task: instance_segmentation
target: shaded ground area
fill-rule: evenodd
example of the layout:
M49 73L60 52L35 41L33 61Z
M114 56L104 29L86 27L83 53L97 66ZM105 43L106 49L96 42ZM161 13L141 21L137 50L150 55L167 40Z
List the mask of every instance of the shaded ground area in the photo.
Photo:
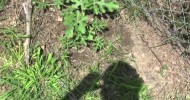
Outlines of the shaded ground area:
M77 100L85 94L90 91L94 91L100 93L101 97L100 100L115 100L121 98L120 100L126 100L122 98L126 97L130 100L139 100L139 92L143 85L141 84L146 84L149 88L152 96L154 100L171 100L179 98L186 99L190 96L189 85L190 87L190 65L188 64L189 60L181 58L179 51L173 48L170 44L160 45L165 38L159 32L144 21L140 21L137 23L127 23L127 16L124 10L119 13L122 15L114 20L109 21L109 30L105 33L105 37L104 37L107 42L112 44L111 46L107 45L105 49L97 53L93 50L91 48L83 47L79 50L75 48L71 48L71 55L70 59L71 65L68 70L73 77L77 80L79 80L78 85L72 87L68 93L63 100L69 99ZM64 36L64 28L63 23L60 19L60 12L52 8L48 9L50 10L45 11L37 9L34 9L32 29L33 31L32 42L32 46L39 45L46 53L51 52L58 56L64 51L60 49L61 45L59 41L60 36ZM5 16L5 18L0 21L0 27L16 26L20 32L24 33L24 29L25 25L22 18L22 13L23 11L20 4L11 2L3 12L0 12L1 18ZM119 86L116 84L120 83ZM110 53L110 48L112 48Z
M79 84L79 85L69 92L63 99L64 100L79 100L82 96L83 95L90 91L94 91L98 89L101 89L101 93L100 91L101 96L101 100L117 100L115 99L124 100L139 100L139 92L143 85L143 80L140 78L135 69L126 63L121 61L118 61L109 66L102 74L94 73L90 73L86 76L83 79Z

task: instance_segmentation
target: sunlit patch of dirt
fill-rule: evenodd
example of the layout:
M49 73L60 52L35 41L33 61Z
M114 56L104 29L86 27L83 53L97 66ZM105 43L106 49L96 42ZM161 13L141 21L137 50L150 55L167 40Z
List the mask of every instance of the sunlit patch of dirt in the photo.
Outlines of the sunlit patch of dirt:
M175 50L171 45L172 44L159 45L163 43L164 39L159 35L160 33L152 28L152 27L145 22L141 21L135 25L128 25L129 28L132 36L131 37L134 42L134 48L133 46L132 51L134 58L134 60L137 66L137 69L140 75L151 90L151 93L153 97L157 100L170 99L175 99L178 97L176 96L183 98L181 99L185 99L185 96L187 96L189 91L188 90L189 82L189 78L190 74L189 74L188 70L190 70L190 67L188 63L190 61L186 61L181 57L180 53ZM167 65L167 69L165 69L164 74L163 76L163 67Z

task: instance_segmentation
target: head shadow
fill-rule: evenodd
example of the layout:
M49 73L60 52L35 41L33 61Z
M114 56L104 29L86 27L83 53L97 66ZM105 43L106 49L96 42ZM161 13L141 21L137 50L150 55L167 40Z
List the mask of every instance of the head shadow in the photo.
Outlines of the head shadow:
M143 81L139 76L134 68L128 64L122 61L118 61L113 63L104 71L104 73L103 74L93 73L88 74L81 82L81 83L68 93L66 95L62 100L81 100L81 98L85 93L99 89L101 90L100 95L101 93L101 100L139 100L139 92L143 85ZM100 82L101 81L102 81L101 84L96 84Z
M104 82L104 84L101 91L102 100L139 100L139 92L143 84L143 81L139 76L134 68L128 64L122 61L120 61L112 63L112 65L108 67L108 68L105 72L102 78Z

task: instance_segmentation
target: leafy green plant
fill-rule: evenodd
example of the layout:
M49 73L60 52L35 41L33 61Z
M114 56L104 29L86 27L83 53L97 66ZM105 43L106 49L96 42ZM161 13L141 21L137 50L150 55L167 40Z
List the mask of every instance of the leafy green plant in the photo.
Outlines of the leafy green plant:
M75 43L73 39L73 41L69 41L71 40L66 37L62 37L60 38L59 39L61 43L63 48L68 50L70 48L75 45L73 44Z
M61 0L54 0L54 3L57 8L61 9L61 8L63 5L63 1Z
M89 43L94 43L94 40L98 33L102 33L104 29L108 28L107 27L107 24L101 20L100 20L98 16L100 16L105 13L110 12L112 12L119 9L119 4L115 1L109 1L107 2L103 0L95 0L97 1L91 0L55 0L54 3L55 4L51 4L46 0L33 0L33 4L34 4L39 8L44 9L51 5L53 5L62 10L62 14L64 21L64 25L68 28L65 30L65 34L64 36L61 40L62 43L66 43L64 42L67 41L73 41L68 43L70 43L66 48L72 47L74 46L78 47L82 45L87 46L89 46ZM66 45L64 44L64 48ZM102 48L97 48L100 49Z
M19 99L24 100L35 99L33 100L40 99L50 99L50 100L59 98L61 95L63 89L61 87L60 89L62 83L62 79L64 75L63 70L61 70L61 68L62 64L58 62L56 58L52 56L54 55L53 54L49 54L48 57L43 56L41 53L41 49L39 48L33 53L32 58L32 60L34 64L29 66L24 65L24 64L18 68L12 69L13 70L6 69L9 70L9 75L3 76L0 77L2 84L5 84L10 85L10 89L3 95L0 98L4 100L7 99Z
M68 3L71 5L67 6L67 9L63 10L63 11L62 15L64 19L64 24L67 28L65 32L65 37L72 41L76 42L77 45L83 45L87 46L89 41L94 42L94 40L97 35L97 33L102 32L107 26L102 20L98 19L97 15L100 15L107 12L113 12L113 11L118 9L119 7L119 6L115 1L107 2L103 1L105 0L95 0L97 1L89 0L67 0L67 4ZM62 5L60 1L58 5ZM95 46L98 47L102 47L100 46ZM88 13L91 12L93 13ZM96 48L99 49L101 48ZM93 21L90 21L91 20Z
M106 53L103 55L107 56L105 55L112 55L114 51L115 47L114 49L114 45L110 42L109 42L106 47L104 51Z
M38 8L42 9L46 9L49 5L47 0L32 0L32 2L35 6L36 4Z
M69 56L70 58L69 53L69 52L66 48L65 51L64 49L61 57L61 59L64 63L65 68L66 67L70 66Z

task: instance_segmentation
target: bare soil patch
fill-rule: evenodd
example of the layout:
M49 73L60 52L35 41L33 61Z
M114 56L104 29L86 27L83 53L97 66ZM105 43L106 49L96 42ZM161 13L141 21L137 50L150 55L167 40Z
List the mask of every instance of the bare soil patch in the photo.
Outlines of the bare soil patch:
M161 35L158 35L162 33L160 33L154 29L145 22L141 21L136 25L128 25L132 35L131 37L135 44L133 48L132 47L132 52L134 56L135 63L138 71L140 75L148 86L151 88L151 93L155 99L160 100L164 100L180 98L185 99L189 94L189 90L188 86L190 85L189 82L189 63L188 65L189 60L185 60L185 59L181 57L180 53L171 46L171 44L159 45L163 43L164 39ZM163 66L167 66L167 67L164 72L163 70Z

